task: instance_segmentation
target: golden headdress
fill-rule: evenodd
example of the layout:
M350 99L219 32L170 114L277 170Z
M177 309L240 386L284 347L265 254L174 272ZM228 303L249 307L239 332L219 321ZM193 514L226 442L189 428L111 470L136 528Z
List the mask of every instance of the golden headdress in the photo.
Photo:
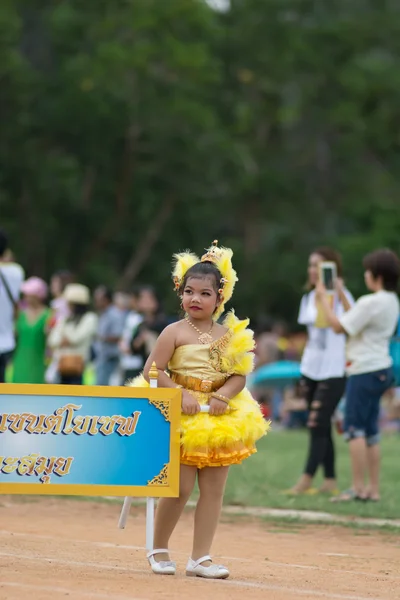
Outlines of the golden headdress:
M224 311L224 306L232 297L235 284L238 280L236 272L233 268L232 261L233 252L230 248L218 247L218 242L216 239L200 260L194 253L187 250L185 252L174 254L174 266L172 274L176 291L180 291L183 280L186 273L191 267L200 262L210 262L214 263L222 275L221 286L218 292L221 298L221 302L213 316L216 321Z

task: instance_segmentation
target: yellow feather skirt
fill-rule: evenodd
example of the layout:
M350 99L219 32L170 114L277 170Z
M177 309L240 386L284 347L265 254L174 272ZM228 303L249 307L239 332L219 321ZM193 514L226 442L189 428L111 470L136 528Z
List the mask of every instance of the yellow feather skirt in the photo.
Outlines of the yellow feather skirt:
M182 414L180 427L181 445L181 464L192 466L199 468L228 466L238 464L256 452L255 442L266 434L271 424L264 419L258 404L252 397L247 388L230 400L229 407L225 414L218 416L211 416L207 413L198 413L195 417ZM203 406L209 402L210 394L189 390ZM149 387L144 377L138 377L130 385L137 387Z

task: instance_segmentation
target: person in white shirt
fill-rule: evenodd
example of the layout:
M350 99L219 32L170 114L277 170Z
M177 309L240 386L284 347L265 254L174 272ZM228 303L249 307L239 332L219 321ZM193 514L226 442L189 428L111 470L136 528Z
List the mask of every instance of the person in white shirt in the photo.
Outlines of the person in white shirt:
M126 318L123 333L119 344L120 354L120 366L123 385L125 385L127 380L133 379L139 375L143 369L144 365L143 356L132 353L131 342L136 332L138 327L143 322L143 316L138 312L137 307L138 296L139 290L134 290L130 296L130 310Z
M25 278L24 271L20 265L10 261L8 258L9 250L8 238L4 231L0 230L0 383L4 383L6 368L16 344L14 330L14 320L15 312L19 299L21 286Z
M308 328L308 340L302 357L300 389L302 398L306 400L309 412L307 427L309 432L309 447L304 471L296 485L286 492L292 495L317 492L312 487L313 478L321 465L324 471L324 481L319 491L332 494L337 492L334 445L332 435L332 417L343 395L345 388L345 335L337 333L326 324L319 322L315 288L319 277L319 264L322 260L335 262L339 278L342 273L342 264L340 255L331 248L321 247L310 254L308 266L308 293L303 296L300 307L298 322ZM333 298L334 314L339 317L354 303L353 298L348 290L339 288Z
M349 442L353 482L352 487L335 499L339 501L360 500L379 500L380 451L379 446L379 422L380 400L382 396L394 383L392 364L389 348L389 344L399 319L399 301L396 291L400 274L400 264L396 253L386 249L380 249L366 256L363 261L366 288L373 293L361 297L352 308L340 317L334 314L329 305L325 289L322 284L317 284L317 293L326 316L335 332L348 334L347 351L347 372L349 377L346 389L346 399L344 421L344 436ZM370 480L365 487L365 479Z
M74 277L72 273L66 270L60 270L53 274L50 281L50 290L53 298L50 304L54 317L54 324L60 320L69 316L68 303L64 295L64 290L68 284L73 283Z
M64 296L68 304L68 317L60 319L50 332L48 343L53 352L60 378L60 383L70 385L82 385L84 372L90 357L90 349L96 334L98 323L97 315L89 310L90 300L90 292L86 286L79 284L68 284L64 291Z

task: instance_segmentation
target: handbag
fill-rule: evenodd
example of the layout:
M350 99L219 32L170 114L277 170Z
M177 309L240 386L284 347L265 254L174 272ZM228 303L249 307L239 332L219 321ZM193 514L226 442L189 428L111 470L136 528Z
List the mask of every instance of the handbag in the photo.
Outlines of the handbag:
M394 376L394 386L396 387L400 386L400 319L397 326L396 334L392 338L390 342L390 353L393 363L392 367Z
M80 355L71 355L68 354L60 356L58 364L58 371L61 376L75 376L82 375L84 371L85 367L85 363L83 357Z
M1 269L0 270L0 278L3 284L8 297L13 307L14 315L14 320L18 319L19 307L18 302L14 298L11 292L11 290L7 281Z

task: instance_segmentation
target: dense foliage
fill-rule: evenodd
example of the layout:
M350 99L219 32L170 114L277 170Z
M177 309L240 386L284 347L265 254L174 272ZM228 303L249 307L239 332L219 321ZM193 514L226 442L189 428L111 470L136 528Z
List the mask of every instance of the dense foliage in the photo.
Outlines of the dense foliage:
M48 277L53 270L69 266L90 286L102 281L126 289L136 282L153 282L164 293L171 308L175 305L169 277L171 253L189 246L198 253L215 238L233 247L240 280L235 302L240 315L265 312L294 320L308 253L317 243L333 244L343 251L349 285L357 294L363 292L361 260L363 253L382 244L400 250L400 189L400 12L396 2L372 0L333 0L321 3L310 0L232 0L228 12L215 12L202 0L4 0L0 7L0 224L11 233L14 252L29 272Z

